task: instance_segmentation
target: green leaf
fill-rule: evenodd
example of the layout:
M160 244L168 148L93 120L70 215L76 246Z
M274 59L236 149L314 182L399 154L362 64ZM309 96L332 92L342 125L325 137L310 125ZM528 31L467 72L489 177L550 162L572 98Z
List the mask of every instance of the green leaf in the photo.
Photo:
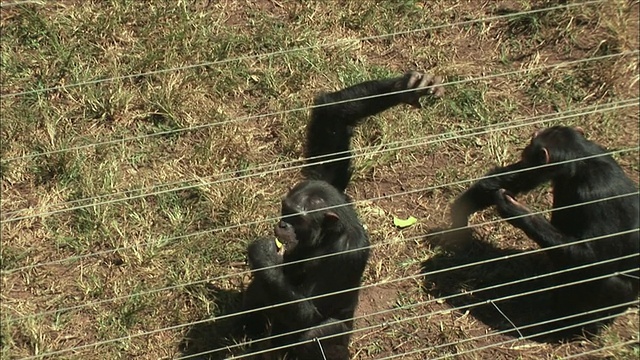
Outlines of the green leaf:
M415 224L417 221L416 217L410 216L409 218L405 219L401 219L397 217L394 216L394 225L397 227L401 228L405 228Z

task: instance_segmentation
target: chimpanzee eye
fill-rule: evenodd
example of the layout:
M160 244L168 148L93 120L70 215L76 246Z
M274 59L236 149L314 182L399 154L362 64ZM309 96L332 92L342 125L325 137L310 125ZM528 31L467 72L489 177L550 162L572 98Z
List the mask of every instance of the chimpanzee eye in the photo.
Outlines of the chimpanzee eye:
M292 225L294 225L300 222L300 220L301 216L299 212L291 211L290 209L284 208L283 207L281 216L281 220Z
M299 224L304 220L302 216L298 213L294 213L296 214L292 214L288 219L288 221L292 224Z

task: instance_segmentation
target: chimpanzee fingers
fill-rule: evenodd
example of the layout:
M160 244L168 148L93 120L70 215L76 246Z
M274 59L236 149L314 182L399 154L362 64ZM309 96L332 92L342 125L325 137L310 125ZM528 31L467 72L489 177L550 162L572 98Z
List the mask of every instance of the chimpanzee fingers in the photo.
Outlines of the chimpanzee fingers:
M438 98L444 94L444 88L438 85L442 84L443 78L440 76L436 76L415 71L409 71L405 76L405 89L414 89L417 91L413 92L407 93L405 102L417 108L421 107L419 100L420 97L426 95L431 95Z
M406 83L405 85L406 89L411 89L415 88L419 84L423 77L423 74L419 72L411 70L405 74Z
M503 192L503 196L506 201L511 205L519 209L523 213L529 213L530 211L528 208L521 203L517 201L516 202L515 196L510 192L503 189L499 189Z
M276 243L274 239L266 238L260 238L251 243L248 248L248 259L250 267L254 269L275 265L282 262L282 256L278 254L278 251Z
M513 197L509 196L508 192L504 189L499 189L494 192L493 196L494 198L494 202L497 208L501 215L504 213L510 213L509 208L513 203L509 199L513 199Z
M439 76L431 76L430 82L427 84L431 86L428 90L428 93L433 96L437 98L441 97L444 93L445 92L444 87L440 86L443 82L443 77Z
M444 88L440 86L444 79L440 76L435 76L431 74L424 74L420 72L414 71L410 71L407 75L408 77L406 85L406 89L415 89L419 95L424 95L428 94L438 96L442 95L444 92Z
M416 71L408 71L405 75L400 86L400 90L405 90L414 89L419 86L424 75ZM420 95L413 92L405 92L400 95L405 99L402 101L416 108L421 108L421 105L419 101Z
M406 89L412 89L421 90L433 84L435 84L434 79L437 78L432 75L428 74L424 74L420 72L416 71L409 71L406 75L407 79L406 84Z
M497 210L502 217L506 218L525 215L531 212L528 209L515 200L514 196L505 189L500 189L494 192L494 198Z

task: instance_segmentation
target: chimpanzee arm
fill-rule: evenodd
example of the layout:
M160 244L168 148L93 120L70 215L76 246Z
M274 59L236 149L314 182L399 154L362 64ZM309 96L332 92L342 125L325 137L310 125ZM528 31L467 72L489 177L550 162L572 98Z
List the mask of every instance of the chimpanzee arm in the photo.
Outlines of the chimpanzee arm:
M274 305L296 301L292 304L276 307L269 311L278 313L278 321L289 324L293 327L301 328L316 325L322 320L322 316L313 303L314 302L308 300L298 301L304 298L287 280L283 272L282 266L277 266L283 263L283 257L278 253L274 239L262 238L251 243L248 248L248 258L250 267L254 270L254 287L258 285L263 289L262 300L263 304Z
M540 247L544 248L572 243L578 240L561 232L543 216L539 214L533 214L523 205L519 203L503 189L498 189L493 195L497 210L502 217L507 219L510 224L524 231L526 235L537 243ZM596 257L591 246L587 243L582 243L564 246L552 251L550 255L555 258L554 263L567 264L575 266L592 262L596 260Z
M293 328L304 328L316 325L322 321L323 317L315 306L311 300L303 300L305 297L296 290L286 279L281 268L272 268L274 269L263 270L256 274L266 286L268 290L266 295L270 304L275 305L291 302L296 302L291 304L281 306L271 309L272 312L278 313L278 321L287 324Z
M315 98L315 105L307 131L307 142L305 156L308 160L309 166L303 172L308 179L325 180L342 192L346 189L351 176L349 153L350 143L354 127L364 118L376 114L404 102L419 107L419 97L426 95L441 96L444 91L443 87L437 86L442 83L442 78L411 71L400 77L388 79L367 81L336 92L323 94ZM413 91L394 94L387 94L412 89ZM338 161L326 161L344 158Z
M486 177L476 182L453 202L451 209L451 213L453 228L463 227L467 225L468 217L474 213L495 204L495 192L500 189L504 189L513 194L529 191L548 180L547 178L541 175L539 171L533 170L526 170L527 166L520 161L505 167L496 168L484 176Z
M312 115L312 122L330 122L337 123L340 127L345 125L354 126L362 119L376 114L402 103L406 103L418 107L420 106L418 101L419 97L426 95L440 96L444 90L440 86L442 78L411 71L402 76L394 78L366 81L335 92L322 94L315 99L315 105L320 107L315 108ZM410 89L414 91L405 91Z
M350 327L343 321L335 319L329 318L317 326L304 333L299 340L308 340L317 339L319 344L314 342L305 344L296 348L296 354L298 359L325 359L346 360L350 359L348 347L349 341L349 333ZM319 338L330 337L320 340Z

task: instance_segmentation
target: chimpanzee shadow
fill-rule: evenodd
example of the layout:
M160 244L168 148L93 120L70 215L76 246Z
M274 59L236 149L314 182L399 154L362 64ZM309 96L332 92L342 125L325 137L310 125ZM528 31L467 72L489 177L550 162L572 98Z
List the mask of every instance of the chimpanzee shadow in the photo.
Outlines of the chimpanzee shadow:
M552 311L551 297L549 290L526 295L521 294L538 289L553 286L548 278L536 279L509 285L500 285L548 273L550 269L550 263L544 253L526 254L507 259L484 262L509 255L511 256L525 253L521 250L496 248L489 243L473 237L470 233L463 230L459 234L442 236L427 236L426 242L432 245L437 254L422 264L422 268L425 275L425 290L435 297L445 297L448 304L463 311L468 310L473 316L498 332L515 337L526 336L538 341L553 341L566 340L578 334L574 332L557 332L541 336L536 335L562 326L556 322L530 327L526 326L558 318ZM477 262L483 262L477 265L463 266ZM453 267L462 267L454 269L446 270Z
M242 293L238 291L232 291L211 286L207 288L215 302L215 307L220 310L216 313L216 317L223 317L219 320L213 319L207 322L197 324L190 327L179 345L179 350L183 356L191 355L190 359L202 360L206 359L210 360L225 359L242 352L243 348L235 345L244 342L241 327L238 323L236 316L224 317L240 311L242 299Z

